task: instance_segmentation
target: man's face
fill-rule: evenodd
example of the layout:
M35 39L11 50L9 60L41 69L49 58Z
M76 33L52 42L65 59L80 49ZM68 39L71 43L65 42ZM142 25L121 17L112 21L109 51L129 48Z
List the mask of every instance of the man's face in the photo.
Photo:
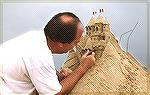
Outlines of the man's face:
M77 45L77 44L80 40L83 32L83 27L81 23L79 23L77 29L77 33L75 39L69 44L67 43L63 44L62 52L65 53L72 49L73 47Z

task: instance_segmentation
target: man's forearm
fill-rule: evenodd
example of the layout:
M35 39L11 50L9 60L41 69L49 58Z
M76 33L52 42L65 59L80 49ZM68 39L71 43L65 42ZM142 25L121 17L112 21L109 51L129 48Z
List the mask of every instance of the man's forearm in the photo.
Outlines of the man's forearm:
M84 74L84 73L89 69L84 67L80 66L76 69L68 76L63 80L60 82L62 86L62 87L61 91L57 94L55 95L64 95L69 93L74 87L79 80Z

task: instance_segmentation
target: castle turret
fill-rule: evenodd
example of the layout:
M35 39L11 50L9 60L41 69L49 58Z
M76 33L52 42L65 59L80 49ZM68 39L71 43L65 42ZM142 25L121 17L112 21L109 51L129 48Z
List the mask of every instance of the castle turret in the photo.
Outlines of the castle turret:
M87 33L86 31L87 35L90 35L90 32L94 30L93 28L95 28L91 25L94 25L95 21L93 16L92 16L86 27L85 26Z
M95 22L94 17L92 16L88 24L86 25L89 26L90 26L94 24Z
M103 22L103 17L102 16L98 16L98 17L95 22L96 31L101 32L102 32Z
M103 22L103 17L102 16L98 16L95 22L96 23L103 23L104 21Z
M110 25L108 20L107 19L106 17L103 23L103 31L108 32L110 32Z

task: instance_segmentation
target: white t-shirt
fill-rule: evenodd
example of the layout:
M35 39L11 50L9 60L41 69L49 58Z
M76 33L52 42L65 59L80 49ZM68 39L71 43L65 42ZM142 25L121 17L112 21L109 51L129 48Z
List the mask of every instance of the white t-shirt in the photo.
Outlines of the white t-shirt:
M40 95L52 95L57 93L61 90L61 86L59 82L57 77L55 68L51 51L49 49L46 42L46 38L43 31L31 31L24 34L6 42L0 45L0 66L2 66L0 72L0 79L2 82L0 95L17 95L15 94L21 95L31 95L35 89L37 90Z

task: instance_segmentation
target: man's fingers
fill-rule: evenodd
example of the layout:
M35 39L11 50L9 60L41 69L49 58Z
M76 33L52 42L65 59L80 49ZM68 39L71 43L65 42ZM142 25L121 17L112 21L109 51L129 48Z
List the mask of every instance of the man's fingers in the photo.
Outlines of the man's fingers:
M87 50L85 54L82 56L85 57L89 55L93 56L94 58L95 54L95 53L88 50Z
M88 50L87 50L85 54L82 56L84 57L88 56L91 52Z
M91 55L92 56L93 56L94 58L95 54L93 51Z
M68 68L65 68L61 70L60 72L63 76L67 76L73 71Z
M68 68L64 69L69 73L73 72L72 71L72 70Z
M94 63L95 61L95 56L94 58L95 54L93 51L91 55L93 57Z

